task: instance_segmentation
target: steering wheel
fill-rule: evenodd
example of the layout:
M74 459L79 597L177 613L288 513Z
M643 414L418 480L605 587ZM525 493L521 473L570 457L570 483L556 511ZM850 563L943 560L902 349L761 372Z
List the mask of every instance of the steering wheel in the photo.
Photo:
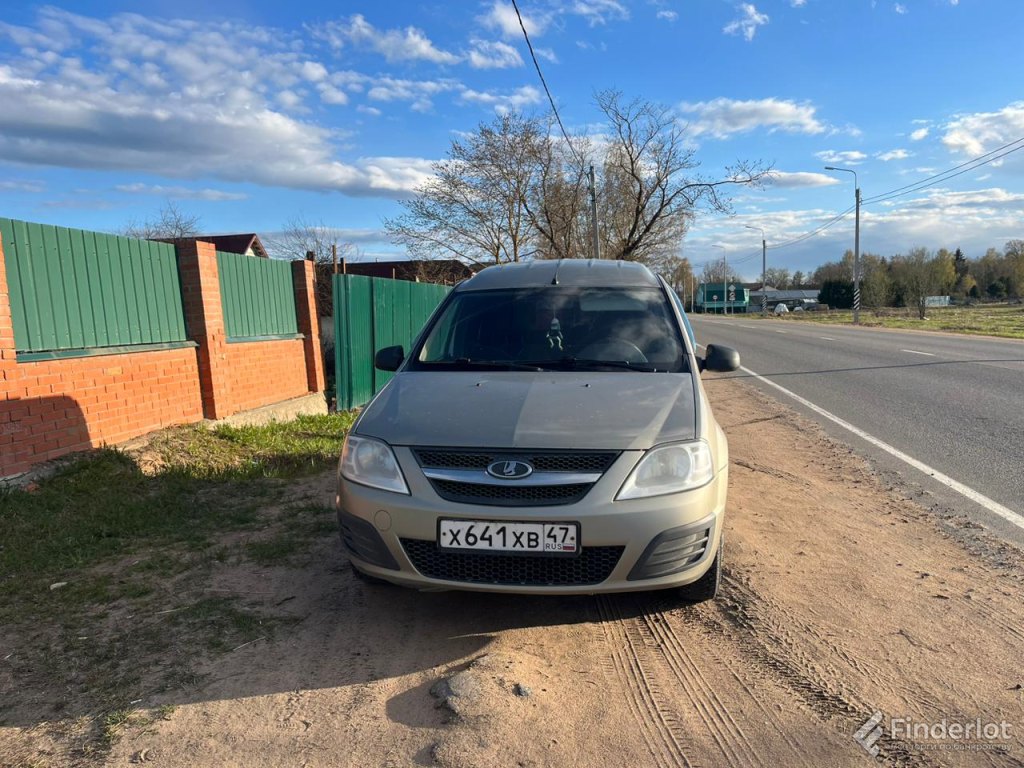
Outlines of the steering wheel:
M578 356L587 359L618 361L640 364L649 362L647 358L639 347L626 339L615 338L591 343L581 349Z

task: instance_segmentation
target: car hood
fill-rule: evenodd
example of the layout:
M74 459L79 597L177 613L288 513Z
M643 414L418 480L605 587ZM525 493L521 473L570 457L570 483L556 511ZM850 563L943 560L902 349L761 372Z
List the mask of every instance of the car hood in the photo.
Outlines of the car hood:
M358 434L379 438L393 445L507 448L646 449L661 443L695 438L695 398L691 374L619 372L560 372L554 373L504 372L483 374L476 372L400 372L364 411L355 429Z

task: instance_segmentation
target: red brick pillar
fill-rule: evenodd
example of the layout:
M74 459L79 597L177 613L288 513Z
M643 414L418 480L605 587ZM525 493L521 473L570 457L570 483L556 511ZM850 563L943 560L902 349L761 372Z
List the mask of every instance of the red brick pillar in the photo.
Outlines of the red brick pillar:
M32 449L25 444L19 451L17 438L22 431L20 423L24 408L21 398L19 370L17 366L13 326L2 241L4 233L0 232L0 380L3 386L3 394L0 398L0 477L10 476L24 471L29 466L28 457Z
M323 392L325 388L325 381L320 332L319 314L317 309L315 289L315 274L316 264L308 260L299 260L291 262L299 333L304 335L304 349L309 392Z
M182 288L185 319L189 338L198 344L198 366L204 417L211 419L224 418L237 410L232 407L230 384L225 367L227 342L223 316L216 250L214 244L193 239L176 241Z

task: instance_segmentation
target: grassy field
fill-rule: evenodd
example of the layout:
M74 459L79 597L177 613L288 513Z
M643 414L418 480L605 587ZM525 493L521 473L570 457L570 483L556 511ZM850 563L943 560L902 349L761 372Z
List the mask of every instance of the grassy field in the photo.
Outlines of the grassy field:
M861 310L861 324L867 326L987 335L1011 338L1024 339L1024 305L977 305L933 308L928 308L926 320L919 320L916 310L908 308L886 308L878 310ZM832 324L852 324L852 310L837 310L828 312L815 312L789 313L779 318L787 321ZM750 314L750 318L760 318L760 314Z
M197 663L268 636L293 619L247 604L245 596L209 591L216 568L235 563L258 569L286 565L305 556L312 543L336 532L336 522L318 477L335 466L353 414L298 417L295 421L256 427L180 427L162 431L132 450L101 449L73 459L59 472L24 489L0 485L0 643L7 667L0 676L0 725L24 719L17 691L34 690L48 710L30 717L81 723L80 747L74 756L85 764L98 758L122 729L160 715L135 711L132 703L155 692L197 683Z

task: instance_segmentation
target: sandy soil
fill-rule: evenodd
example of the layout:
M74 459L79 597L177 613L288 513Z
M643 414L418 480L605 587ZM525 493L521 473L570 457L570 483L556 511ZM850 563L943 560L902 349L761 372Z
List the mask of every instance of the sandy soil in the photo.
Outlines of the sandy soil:
M1024 765L1024 596L1021 553L990 540L972 523L917 504L888 470L873 467L777 402L736 381L707 381L718 419L729 434L732 458L724 595L712 604L681 608L667 595L547 599L450 593L422 594L355 581L333 537L321 541L314 565L303 569L224 566L214 585L272 605L281 605L301 620L271 641L258 642L208 662L202 687L144 701L139 707L175 706L168 719L128 732L103 759L105 765L149 764L169 767L244 766L713 766ZM1004 751L921 750L884 734L871 758L852 735L875 712L922 721L1008 721L1011 738L996 742ZM30 722L0 732L0 741L26 735ZM331 495L331 478L313 481L318 492Z

